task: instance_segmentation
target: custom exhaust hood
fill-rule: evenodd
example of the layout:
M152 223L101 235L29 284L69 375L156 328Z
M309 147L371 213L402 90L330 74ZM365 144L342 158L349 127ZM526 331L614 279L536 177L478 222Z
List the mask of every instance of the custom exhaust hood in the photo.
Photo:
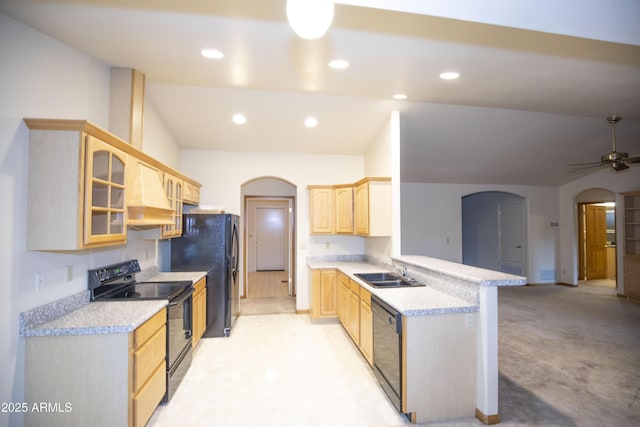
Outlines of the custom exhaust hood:
M163 184L159 174L159 171L139 161L129 185L127 185L127 198L126 202L128 215L127 226L139 228L173 224L172 216L175 211L171 207L165 194Z
M127 190L126 201L128 221L127 226L138 228L153 227L172 224L174 211L166 197L160 171L141 161L136 161L133 167L128 167ZM142 136L144 101L145 75L138 71L128 68L111 68L109 127L110 131L142 152Z

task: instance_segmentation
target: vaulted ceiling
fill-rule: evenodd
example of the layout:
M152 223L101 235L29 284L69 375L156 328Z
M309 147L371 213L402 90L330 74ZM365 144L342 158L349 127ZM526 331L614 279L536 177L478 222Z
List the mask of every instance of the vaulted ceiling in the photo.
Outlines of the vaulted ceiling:
M324 38L306 41L295 35L286 21L285 0L154 1L134 0L0 0L0 11L111 66L136 68L147 75L147 99L183 148L345 154L363 154L385 124L392 110L401 110L402 180L421 182L468 182L494 184L560 185L581 175L567 174L567 164L596 161L611 150L611 131L605 117L614 113L624 117L617 128L618 150L640 155L640 29L633 17L640 17L640 3L633 0L594 0L585 5L576 0L561 2L546 0L522 2L510 8L498 0L483 2L483 7L458 0L428 2L371 0L336 2L334 22ZM199 52L207 47L222 51L225 58L213 60L202 57ZM351 64L345 71L328 68L328 62L333 59L345 59ZM452 82L437 77L442 71L458 71L462 77ZM247 116L247 123L239 127L230 120L237 111ZM318 126L309 130L302 123L307 116L317 117ZM396 92L408 95L405 101L391 99Z

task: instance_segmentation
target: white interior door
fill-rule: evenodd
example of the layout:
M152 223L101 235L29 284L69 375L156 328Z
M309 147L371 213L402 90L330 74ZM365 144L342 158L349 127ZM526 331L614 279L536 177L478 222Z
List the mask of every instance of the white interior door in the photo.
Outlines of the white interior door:
M285 260L287 253L286 212L285 207L256 207L255 214L256 254L256 271L263 271L285 270Z
M525 218L524 201L520 200L506 203L499 203L499 236L500 270L512 274L525 275Z

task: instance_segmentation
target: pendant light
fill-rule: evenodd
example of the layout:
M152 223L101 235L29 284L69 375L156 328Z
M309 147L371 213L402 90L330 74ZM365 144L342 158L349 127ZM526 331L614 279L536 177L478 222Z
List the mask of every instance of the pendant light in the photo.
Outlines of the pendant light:
M286 8L287 16L289 23L298 36L310 40L320 38L325 34L332 22L334 11L334 5L332 0L287 0Z

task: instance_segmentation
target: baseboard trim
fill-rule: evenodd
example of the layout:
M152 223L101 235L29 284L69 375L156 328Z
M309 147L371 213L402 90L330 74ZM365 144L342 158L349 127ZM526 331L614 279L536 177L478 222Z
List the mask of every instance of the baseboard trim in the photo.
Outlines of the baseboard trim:
M300 310L296 309L296 314L309 314L310 312L310 310L308 309L304 310Z
M483 414L480 410L476 408L475 413L476 418L479 419L482 423L487 425L498 424L500 421L500 414L488 415Z

